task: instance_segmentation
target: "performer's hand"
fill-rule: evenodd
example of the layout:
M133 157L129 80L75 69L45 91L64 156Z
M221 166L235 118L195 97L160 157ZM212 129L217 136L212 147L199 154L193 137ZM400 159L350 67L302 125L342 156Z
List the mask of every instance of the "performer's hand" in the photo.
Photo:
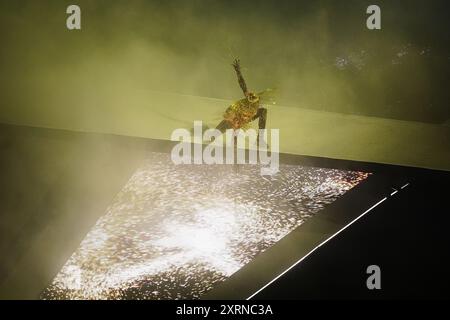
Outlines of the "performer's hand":
M236 71L240 69L240 61L239 59L235 59L232 65Z

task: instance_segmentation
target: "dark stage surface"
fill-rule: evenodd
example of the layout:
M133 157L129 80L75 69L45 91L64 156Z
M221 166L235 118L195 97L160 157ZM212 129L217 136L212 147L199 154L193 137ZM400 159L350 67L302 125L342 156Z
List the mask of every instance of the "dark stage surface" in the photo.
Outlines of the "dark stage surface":
M67 131L0 125L0 144L1 152L0 173L2 177L0 199L2 206L0 221L0 252L3 258L0 265L0 298L39 298L42 292L52 281L98 219L142 162L149 148L170 151L169 144L159 141L119 136L68 132ZM449 173L427 170L309 157L281 155L281 163L372 172L397 188L409 181L408 187L382 203L313 253L287 273L255 296L256 299L375 298L449 297L447 289L450 282L445 275L450 261L448 231L449 219L446 201L449 179ZM382 290L369 291L366 287L366 267L373 264L380 265Z
M448 204L448 192L449 176L442 174L441 176L429 179L414 180L405 192L382 204L342 233L315 252L304 261L259 294L254 299L363 299L450 298L449 288L450 281L447 275L450 265L450 241L448 229L450 224ZM366 267L373 264L379 265L381 269L381 290L367 290L366 285Z

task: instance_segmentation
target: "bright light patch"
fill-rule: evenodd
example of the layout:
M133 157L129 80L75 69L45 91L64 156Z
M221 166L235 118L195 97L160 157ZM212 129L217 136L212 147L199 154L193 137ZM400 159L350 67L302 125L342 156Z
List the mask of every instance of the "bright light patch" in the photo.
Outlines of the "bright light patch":
M367 177L367 173L287 165L281 165L279 173L269 178L260 176L260 165L173 165L168 154L150 153L142 167L137 170L114 200L105 215L101 217L43 294L43 299L184 299L199 298L238 270L316 213Z

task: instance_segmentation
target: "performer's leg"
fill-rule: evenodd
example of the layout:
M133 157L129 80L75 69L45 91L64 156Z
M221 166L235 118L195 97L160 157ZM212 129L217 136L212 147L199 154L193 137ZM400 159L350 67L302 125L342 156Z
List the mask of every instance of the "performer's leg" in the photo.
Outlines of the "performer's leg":
M267 111L267 109L265 108L259 108L257 113L253 119L254 120L258 118L258 129L266 129ZM258 132L257 144L259 147L259 139L260 141L259 130ZM268 148L268 145L266 141L264 141L265 145L264 147Z
M226 130L232 128L230 122L225 120L223 120L217 125L216 129L223 133L225 133Z
M259 129L266 129L267 111L267 109L263 108L259 108L261 109L258 109L259 118L258 125Z

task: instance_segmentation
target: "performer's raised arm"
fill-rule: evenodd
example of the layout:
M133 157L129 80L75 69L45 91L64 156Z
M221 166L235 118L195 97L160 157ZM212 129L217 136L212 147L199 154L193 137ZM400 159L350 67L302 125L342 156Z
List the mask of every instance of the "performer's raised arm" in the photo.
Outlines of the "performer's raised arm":
M236 72L238 79L239 84L245 96L249 95L248 94L248 92L246 84L241 72L239 59L236 59L233 63L232 65L234 68Z

